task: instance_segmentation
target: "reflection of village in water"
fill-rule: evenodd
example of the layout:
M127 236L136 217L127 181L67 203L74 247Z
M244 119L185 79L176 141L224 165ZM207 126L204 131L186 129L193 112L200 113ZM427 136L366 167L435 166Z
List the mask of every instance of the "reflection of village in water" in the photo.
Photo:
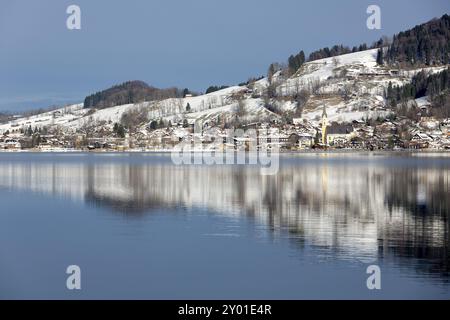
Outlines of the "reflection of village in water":
M245 217L265 226L274 234L285 234L300 247L310 245L334 257L367 261L381 259L415 267L422 273L448 279L450 270L449 246L450 188L450 161L445 160L437 164L429 159L399 158L359 159L324 159L306 156L283 161L279 173L273 176L261 176L258 168L246 166L172 166L169 160L159 163L117 163L105 161L84 162L28 162L0 161L0 188L38 192L86 202L131 216L139 217L144 214L151 214L154 209L179 210L205 209L209 212L234 217Z

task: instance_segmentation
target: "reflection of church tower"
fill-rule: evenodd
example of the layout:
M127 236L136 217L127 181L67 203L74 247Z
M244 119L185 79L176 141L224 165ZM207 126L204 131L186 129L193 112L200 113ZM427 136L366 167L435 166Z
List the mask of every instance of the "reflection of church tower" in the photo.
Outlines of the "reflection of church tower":
M326 107L324 104L323 108L322 121L322 144L325 145L327 144L327 136L326 138L327 132L328 120L326 111Z

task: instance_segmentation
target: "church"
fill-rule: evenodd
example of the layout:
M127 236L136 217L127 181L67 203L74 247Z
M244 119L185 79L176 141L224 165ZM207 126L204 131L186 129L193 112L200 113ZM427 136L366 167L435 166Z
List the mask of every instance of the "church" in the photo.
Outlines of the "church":
M326 110L326 106L324 106L323 109L321 127L321 144L327 147L331 146L338 147L343 147L347 143L348 143L354 134L354 129L352 125L345 124L333 123L329 124L328 120L328 116Z

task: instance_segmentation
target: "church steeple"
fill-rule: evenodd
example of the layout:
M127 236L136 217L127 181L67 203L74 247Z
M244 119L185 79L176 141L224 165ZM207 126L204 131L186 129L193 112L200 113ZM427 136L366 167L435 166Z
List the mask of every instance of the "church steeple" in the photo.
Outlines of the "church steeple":
M324 104L323 106L323 110L322 119L325 118L327 118L326 106Z
M322 119L322 144L325 145L327 144L327 132L328 120L327 116L326 107L324 104L323 108Z

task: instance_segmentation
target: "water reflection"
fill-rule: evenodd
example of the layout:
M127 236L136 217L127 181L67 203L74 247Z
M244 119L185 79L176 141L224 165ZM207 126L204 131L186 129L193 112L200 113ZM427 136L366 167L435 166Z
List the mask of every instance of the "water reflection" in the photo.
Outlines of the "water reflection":
M172 166L169 157L162 157L157 161L149 161L144 155L136 161L111 161L104 157L76 160L60 155L45 161L25 160L18 161L8 157L0 159L0 188L38 192L66 198L105 208L109 211L135 218L152 213L154 209L183 208L192 212L200 208L212 214L219 214L237 218L245 217L250 218L272 230L273 234L287 236L299 249L307 243L320 250L323 254L345 259L356 259L366 262L382 259L405 266L411 266L421 273L442 278L447 282L450 272L449 267L450 161L446 159L434 159L407 157L356 157L324 158L311 156L283 158L279 173L274 176L261 176L258 168L243 166Z

